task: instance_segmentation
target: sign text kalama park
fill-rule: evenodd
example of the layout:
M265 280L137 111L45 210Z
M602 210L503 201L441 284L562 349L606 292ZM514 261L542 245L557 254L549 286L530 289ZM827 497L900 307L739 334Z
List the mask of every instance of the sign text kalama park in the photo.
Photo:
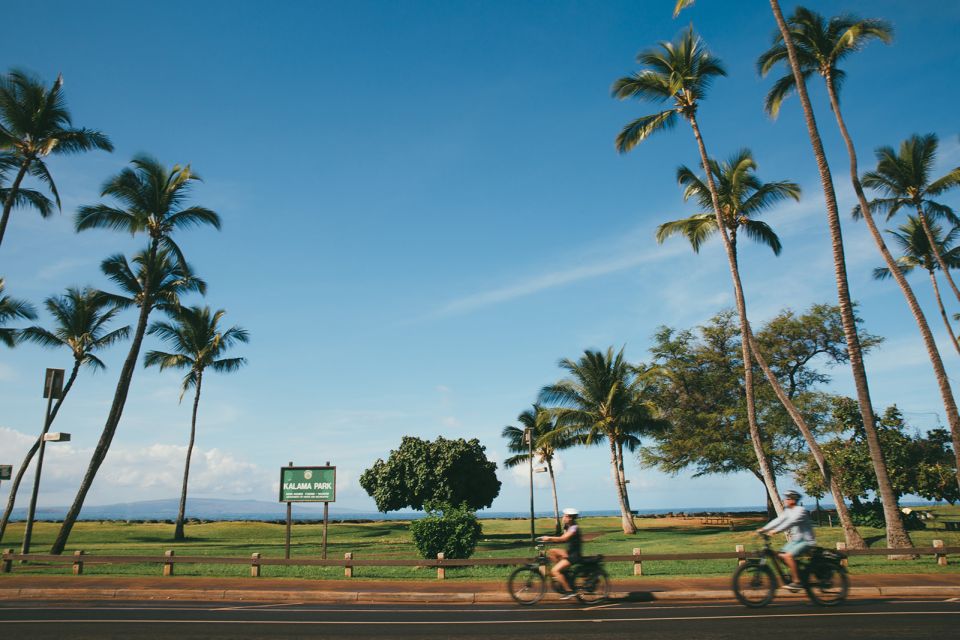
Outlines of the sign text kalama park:
M327 552L328 508L330 502L335 502L336 496L336 466L330 466L328 461L325 466L295 467L292 462L286 467L281 467L280 489L279 500L287 504L287 518L285 556L289 560L292 519L292 510L291 506L293 502L324 502L322 545L322 558L326 560Z
M280 502L335 502L335 467L286 467L281 469Z

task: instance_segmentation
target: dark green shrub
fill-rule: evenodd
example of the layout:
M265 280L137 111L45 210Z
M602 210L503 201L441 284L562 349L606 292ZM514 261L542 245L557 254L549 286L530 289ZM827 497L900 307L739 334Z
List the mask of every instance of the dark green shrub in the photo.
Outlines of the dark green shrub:
M453 507L446 505L429 505L427 509L427 515L422 519L412 522L410 526L413 541L420 555L426 559L436 558L438 553L444 553L445 559L465 559L472 555L482 532L482 528L474 512L465 506Z
M854 525L881 529L886 528L882 504L879 499L869 502L864 502L852 505L850 511L852 520ZM918 512L912 511L913 512L901 514L907 530L921 530L926 528L926 525L920 517Z

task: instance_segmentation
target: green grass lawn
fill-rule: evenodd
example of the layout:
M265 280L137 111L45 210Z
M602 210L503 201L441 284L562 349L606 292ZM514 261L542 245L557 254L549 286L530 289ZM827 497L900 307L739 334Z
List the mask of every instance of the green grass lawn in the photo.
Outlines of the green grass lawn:
M259 522L215 522L187 524L188 541L177 543L172 542L173 525L160 523L80 522L74 528L65 555L79 549L90 555L161 555L168 549L181 556L249 557L255 551L268 558L283 558L285 525ZM745 544L748 550L758 546L752 532L762 522L758 519L735 519L735 528L701 526L699 520L656 518L638 518L639 533L632 536L622 534L617 517L587 517L582 522L584 533L597 535L584 545L587 554L630 555L635 547L646 553L687 553L734 550L736 544ZM408 521L383 521L370 523L334 523L329 526L328 558L343 558L344 552L353 552L353 559L397 559L418 557L409 535ZM532 557L528 520L482 520L483 536L475 554L475 558ZM884 556L852 557L849 562L851 573L911 573L960 572L960 558L945 567L938 567L930 555L917 560L890 561ZM732 560L644 561L644 576L669 577L729 575L736 563ZM291 558L320 558L322 524L301 524L292 526ZM404 567L355 567L353 580L400 579L434 579L436 569ZM283 577L343 579L342 567L264 567L261 571L264 577ZM177 576L249 576L248 565L177 564ZM83 568L86 575L160 575L159 564L107 565L88 564ZM510 571L510 567L469 567L446 569L447 579L503 580ZM960 532L946 531L936 519L926 530L911 532L916 545L929 547L934 539L942 539L947 546L960 546ZM56 535L59 524L41 522L34 525L33 552L45 553ZM15 574L70 574L70 565L14 565ZM833 548L843 537L839 527L819 527L817 533L820 545ZM19 548L24 524L12 523L0 548ZM872 547L884 546L883 529L861 528L861 533ZM632 577L632 563L608 563L608 569L614 578ZM933 509L939 518L960 519L960 506ZM553 520L541 519L535 524L539 533L552 533Z

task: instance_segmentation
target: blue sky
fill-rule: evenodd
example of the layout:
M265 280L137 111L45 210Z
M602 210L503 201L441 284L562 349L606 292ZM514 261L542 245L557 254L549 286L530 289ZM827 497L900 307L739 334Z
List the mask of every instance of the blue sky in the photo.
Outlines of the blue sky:
M205 380L191 496L274 500L279 465L338 464L341 508L372 510L373 504L356 482L360 473L407 435L479 438L494 461L507 457L499 432L535 399L538 389L560 377L557 360L614 344L641 361L657 326L692 327L733 302L725 261L716 243L695 256L679 239L658 247L652 236L657 223L693 212L673 182L676 166L698 162L692 134L682 125L619 157L612 144L622 125L654 107L609 98L612 80L633 71L636 52L675 35L691 21L728 68L700 109L701 124L710 153L723 158L742 147L752 148L763 180L793 179L805 188L802 202L781 207L766 217L785 243L782 257L745 245L742 256L751 319L756 325L779 311L837 299L817 173L795 98L774 122L762 114L762 98L770 83L755 74L754 59L768 46L774 25L767 2L721 3L703 0L676 22L664 2L172 2L162 3L70 2L20 3L7 8L9 24L43 24L42 38L36 29L10 29L1 44L5 65L29 70L50 81L61 71L76 124L107 131L117 150L50 161L64 203L63 214L44 221L31 212L15 211L0 253L8 293L37 303L70 285L108 286L97 267L108 254L137 249L141 241L104 231L72 232L75 207L99 201L99 185L141 151L171 163L190 163L204 179L193 200L220 212L225 229L184 232L177 240L210 287L206 302L251 331L252 341L234 352L250 359L242 373ZM872 166L874 147L897 144L912 133L937 133L941 139L940 171L959 164L955 82L960 7L949 3L890 2L807 2L825 14L847 11L892 20L898 33L892 46L874 44L848 62L843 104L865 170ZM880 259L864 229L845 214L853 205L846 156L819 84L811 89L840 197L852 290L870 329L887 340L867 361L877 409L896 402L920 429L944 423L942 406L913 321L894 285L869 279ZM138 369L120 428L88 501L89 505L177 496L189 426L189 402L178 405L178 374ZM75 434L72 444L50 447L41 500L48 506L69 503L103 424L126 345L106 353L107 373L82 376L54 428ZM69 355L25 346L0 352L0 461L17 465L42 420L42 369L69 366ZM631 502L637 508L758 504L763 493L750 477L670 477L630 464ZM558 481L562 502L584 509L614 509L616 501L603 449L565 452ZM524 476L501 470L503 485L495 510L523 510L528 500ZM924 278L914 280L938 338L944 338ZM837 368L831 389L850 393L849 370ZM941 339L948 371L956 376L957 358ZM550 494L542 487L537 501L546 508Z

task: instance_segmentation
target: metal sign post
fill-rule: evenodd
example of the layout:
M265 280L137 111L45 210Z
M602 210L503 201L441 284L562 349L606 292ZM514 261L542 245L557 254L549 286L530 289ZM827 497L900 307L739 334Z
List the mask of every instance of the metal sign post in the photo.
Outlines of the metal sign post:
M326 560L327 535L329 514L328 507L330 502L335 502L336 484L336 466L330 466L329 460L325 466L307 467L294 467L291 461L287 467L281 467L280 491L279 500L287 503L287 542L286 557L289 558L291 518L291 502L324 502L324 522L322 542L322 557Z
M0 481L5 480L10 480L12 476L12 465L0 465Z
M286 502L286 531L285 554L285 559L290 559L291 530L292 526L292 503L288 499ZM289 461L288 467L293 467L293 462ZM281 481L281 500L283 495L282 488L282 478Z
M39 488L48 430L51 422L51 411L53 400L61 398L65 370L61 369L46 368L43 396L47 401L44 420L42 429L33 489L29 506L22 544L22 554L28 554L31 541L33 524Z

